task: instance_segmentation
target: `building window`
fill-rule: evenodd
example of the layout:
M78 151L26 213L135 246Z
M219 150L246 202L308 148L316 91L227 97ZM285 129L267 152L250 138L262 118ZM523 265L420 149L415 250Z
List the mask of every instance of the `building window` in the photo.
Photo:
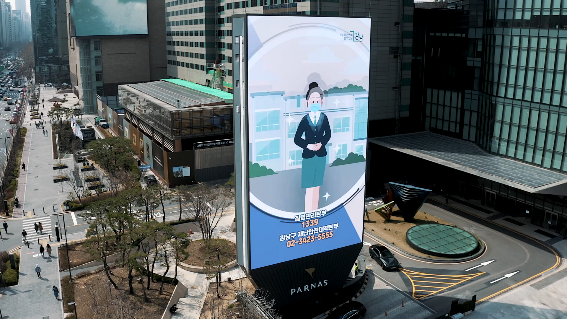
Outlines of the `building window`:
M268 160L276 159L280 158L280 139L274 139L272 140L260 141L256 142L256 161L258 162Z
M354 132L354 140L361 139L367 139L368 104L368 98L360 98L355 100L355 109Z
M337 160L339 158L344 159L346 158L348 154L347 153L347 144L338 144L336 150L336 156Z
M288 138L294 138L299 124L299 122L291 122L288 126Z
M333 122L333 133L349 132L350 130L350 117L343 117L341 118L335 118Z
M272 110L270 111L260 111L256 112L256 132L266 131L279 130L280 126L280 110Z
M94 50L96 51L100 51L101 49L101 42L99 40L95 40L94 43Z
M103 89L103 87L97 86L96 91L98 96L104 96Z
M95 73L95 81L103 81L103 79L102 72L99 71Z
M228 70L228 76L232 76L233 73L232 70Z
M364 156L364 145L356 145L355 148L355 153L359 155Z
M101 66L102 64L102 57L100 56L96 56L95 59L95 66Z
M289 166L294 166L301 165L303 159L302 156L302 150L294 150L289 152Z

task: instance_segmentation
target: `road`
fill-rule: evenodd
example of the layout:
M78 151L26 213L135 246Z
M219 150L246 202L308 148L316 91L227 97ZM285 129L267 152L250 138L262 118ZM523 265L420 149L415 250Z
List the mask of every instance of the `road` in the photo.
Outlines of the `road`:
M424 262L398 254L395 255L403 266L402 272L384 272L375 261L369 263L370 267L382 278L435 311L437 316L449 312L451 301L455 299L468 300L474 295L480 300L539 274L555 266L558 259L556 255L545 246L520 234L513 232L495 224L478 219L459 211L451 212L444 209L444 205L437 206L425 203L421 210L466 230L474 234L485 242L487 246L486 252L476 260L462 263L444 264L437 264ZM378 243L368 236L364 237L368 245ZM370 259L367 245L362 253Z

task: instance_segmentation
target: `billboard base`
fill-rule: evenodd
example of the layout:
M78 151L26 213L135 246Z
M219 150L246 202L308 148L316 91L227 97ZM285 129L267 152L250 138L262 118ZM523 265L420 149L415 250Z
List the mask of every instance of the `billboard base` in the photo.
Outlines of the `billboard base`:
M368 272L364 271L351 280L347 281L341 289L333 293L323 294L316 297L291 304L286 305L278 310L283 319L297 319L301 318L310 319L318 316L345 303L358 296L367 281Z

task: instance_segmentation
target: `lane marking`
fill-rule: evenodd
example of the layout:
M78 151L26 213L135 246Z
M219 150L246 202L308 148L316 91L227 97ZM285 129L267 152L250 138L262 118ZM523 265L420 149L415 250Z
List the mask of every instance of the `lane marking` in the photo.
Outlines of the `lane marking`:
M77 219L74 212L71 212L71 216L73 221L73 225L77 225Z
M521 271L514 271L516 272L509 273L500 278L497 279L490 282L491 284L501 281L501 280L509 278L520 272Z
M483 272L473 273L466 275L452 275L430 274L425 274L421 272L418 272L403 268L401 272L405 274L411 282L412 288L412 294L413 298L420 300L438 293L456 286L460 284L473 279L486 273ZM435 283L446 285L445 287L439 287L423 285L421 283L433 283L422 279L430 278L441 281ZM420 289L417 287L438 288L437 290ZM442 280L448 280L445 282Z
M480 267L488 265L495 261L494 259L487 261L473 267L467 269L464 271L469 271Z
M465 214L470 215L512 232L513 232L526 238L530 239L548 249L555 255L556 261L554 265L549 268L538 273L526 279L483 298L476 301L477 305L478 304L514 288L532 280L553 269L557 268L561 263L561 258L556 251L549 245L533 237L500 224L473 213L463 210L457 207L445 204L438 200L433 198L430 199L441 205L445 205L451 208L459 211ZM451 213L451 212L435 205L433 206ZM453 215L466 219L456 214ZM491 228L486 227L487 229Z

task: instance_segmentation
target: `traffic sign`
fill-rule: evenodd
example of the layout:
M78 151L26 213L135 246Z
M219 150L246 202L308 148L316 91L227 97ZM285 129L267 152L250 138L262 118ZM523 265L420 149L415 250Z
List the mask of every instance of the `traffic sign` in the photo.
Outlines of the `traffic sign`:
M142 170L146 170L150 169L150 165L141 165L138 167Z

